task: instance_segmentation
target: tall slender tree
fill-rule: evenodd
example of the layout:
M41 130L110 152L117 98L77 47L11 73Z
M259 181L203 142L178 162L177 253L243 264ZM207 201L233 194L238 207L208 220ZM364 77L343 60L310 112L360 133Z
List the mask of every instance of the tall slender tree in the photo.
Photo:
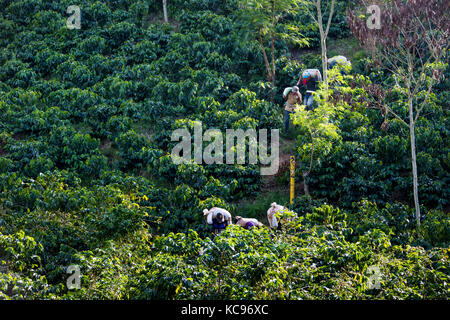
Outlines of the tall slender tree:
M308 14L317 25L319 29L320 34L321 54L323 74L323 79L327 90L328 86L327 60L327 39L329 32L335 8L335 0L303 0L299 2L301 8L307 12ZM323 20L324 14L329 11L328 18L325 24ZM326 1L326 8L324 13L322 10L322 6Z
M380 28L371 28L371 24L366 22L366 17L355 9L348 12L348 20L351 31L359 39L360 43L376 52L378 63L392 72L398 85L406 95L406 103L408 107L408 117L406 121L386 104L383 108L402 122L409 130L411 149L411 159L413 179L413 188L416 222L420 227L420 208L418 188L418 173L416 157L416 147L415 130L417 122L428 102L434 86L439 80L443 70L446 66L445 59L449 46L450 24L449 12L450 2L445 0L393 0L388 2L384 1L379 1L380 12L379 21Z
M170 22L168 20L167 5L167 0L162 0L163 6L164 22L166 23Z
M240 11L239 17L243 26L245 38L253 37L260 43L267 74L267 80L271 82L273 89L276 85L275 48L275 39L285 39L300 46L304 46L308 45L308 41L299 34L298 29L294 24L287 27L295 34L282 33L277 31L277 25L286 15L294 13L298 10L298 0L241 0L239 5ZM270 43L270 62L266 50L266 43L267 39Z

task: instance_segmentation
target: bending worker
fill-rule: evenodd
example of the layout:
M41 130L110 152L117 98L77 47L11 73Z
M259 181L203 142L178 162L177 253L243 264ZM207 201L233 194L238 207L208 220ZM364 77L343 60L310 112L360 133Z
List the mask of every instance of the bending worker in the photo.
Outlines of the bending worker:
M239 225L245 229L247 229L247 230L253 227L261 227L264 225L256 219L252 218L243 218L239 216L236 216L236 225Z
M286 134L289 130L290 115L295 112L296 108L302 103L302 96L297 86L293 86L295 87L289 87L284 90L283 95L283 99L286 100L284 118L285 130Z
M223 231L226 227L232 223L232 216L226 209L214 207L209 210L204 208L203 213L207 224L212 226L213 231L216 235Z
M281 229L281 223L279 223L276 217L276 213L279 212L283 212L286 210L288 210L283 206L279 205L275 202L273 202L267 212L267 218L269 222L270 227L279 230Z
M327 61L330 66L330 69L332 69L337 65L347 66L345 65L351 66L351 62L344 56L335 56L333 57L328 59L328 61ZM340 70L342 75L346 74L344 70Z

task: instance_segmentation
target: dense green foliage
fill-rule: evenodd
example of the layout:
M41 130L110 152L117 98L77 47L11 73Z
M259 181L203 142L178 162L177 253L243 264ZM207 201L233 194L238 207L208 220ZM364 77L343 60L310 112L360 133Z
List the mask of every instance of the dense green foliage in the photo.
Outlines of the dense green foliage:
M388 131L379 129L384 119L379 110L368 109L364 101L369 99L360 83L377 82L389 88L394 81L387 71L369 67L369 59L362 53L353 57L353 75L339 81L342 89L333 93L334 104L340 107L332 120L337 133L319 145L309 183L312 197L299 196L282 221L284 228L280 233L264 228L249 231L233 226L214 239L203 220L202 209L218 206L238 215L239 203L261 194L264 181L257 165L173 165L171 134L177 128L193 129L194 121L202 121L204 129L278 129L282 128L281 89L295 82L305 65L291 59L290 44L281 39L276 41L277 87L272 87L266 80L262 53L257 41L242 41L239 21L235 16L237 1L200 0L168 1L172 25L160 24L161 1L132 0L78 1L82 13L81 30L66 29L67 8L73 1L0 0L0 299L368 299L449 299L450 185L448 98L449 76L438 87L417 129L420 194L425 213L422 227L416 230L410 205L412 197L408 140L399 122L392 120ZM294 22L314 48L318 45L316 28L302 11L279 24L279 32ZM340 38L350 35L345 23L345 3L340 1L329 37ZM307 162L309 135L298 127L296 154L301 166ZM81 266L81 289L69 290L66 285L68 266ZM399 92L394 90L387 100L400 115L408 112ZM309 67L319 67L320 58L311 53L300 58ZM380 269L379 287L370 286L372 265ZM265 211L250 214L266 222ZM277 93L275 101L270 101L272 91ZM287 174L284 166L277 177Z

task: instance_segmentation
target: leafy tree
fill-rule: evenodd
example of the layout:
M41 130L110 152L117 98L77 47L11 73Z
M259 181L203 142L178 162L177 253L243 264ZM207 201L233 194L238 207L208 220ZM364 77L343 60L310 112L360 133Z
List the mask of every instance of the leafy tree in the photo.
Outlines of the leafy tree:
M349 11L348 18L351 30L362 44L376 51L379 57L378 62L384 67L393 73L396 82L394 88L400 95L399 103L408 106L408 120L406 121L390 107L383 105L386 111L401 121L409 130L411 149L411 158L413 178L413 190L417 225L420 226L420 210L418 188L418 179L416 149L416 125L422 112L429 102L435 85L439 82L446 65L445 60L449 46L450 27L449 6L448 1L432 0L412 0L406 1L396 0L386 4L384 2L379 4L383 8L380 20L380 29L372 28L366 23L365 16L359 16L356 10Z
M240 3L240 8L239 16L245 28L245 37L254 36L260 44L266 68L267 78L272 84L273 89L276 83L275 48L275 39L285 39L300 46L304 46L309 43L305 38L278 31L277 27L280 21L287 15L295 13L298 9L297 0L242 0ZM266 48L264 42L268 36L270 43L271 60L270 63L266 52ZM293 24L287 27L294 32L300 30Z
M325 153L331 149L332 141L339 138L338 127L333 123L333 119L337 118L343 109L343 105L342 101L328 101L327 97L331 94L331 90L327 89L326 84L321 84L320 89L316 95L319 100L318 107L313 110L307 111L303 104L295 114L293 123L299 126L300 130L305 130L309 139L308 144L302 144L299 148L299 152L307 163L306 166L303 162L304 169L302 174L304 181L304 193L309 196L309 190L307 180L313 168L314 162L318 160L319 156L319 151ZM332 85L339 83L341 91L345 91L343 87L346 82L337 69L331 72L330 82ZM346 76L348 79L352 76Z
M328 86L327 63L327 45L326 43L329 32L335 8L336 0L327 0L322 3L322 0L304 0L300 1L301 9L302 7L319 27L321 48L321 52L323 75L323 79L327 89ZM329 6L328 20L325 26L323 20L324 12L322 11L322 7L324 2L328 3L327 4L327 9Z

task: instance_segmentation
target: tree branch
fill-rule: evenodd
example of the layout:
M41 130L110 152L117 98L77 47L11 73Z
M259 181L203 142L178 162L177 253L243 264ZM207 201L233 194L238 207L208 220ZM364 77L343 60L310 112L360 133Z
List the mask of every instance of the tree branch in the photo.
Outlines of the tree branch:
M330 12L327 24L327 27L325 33L325 38L327 38L327 34L328 35L331 24L332 18L334 13L335 5L335 0L332 0Z

